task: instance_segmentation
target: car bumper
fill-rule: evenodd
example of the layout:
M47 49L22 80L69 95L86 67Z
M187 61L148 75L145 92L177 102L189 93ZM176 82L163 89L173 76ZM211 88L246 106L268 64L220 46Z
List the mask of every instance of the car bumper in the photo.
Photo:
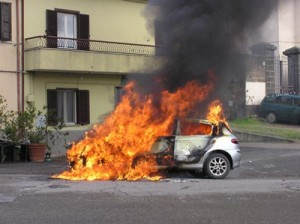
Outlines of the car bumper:
M240 166L241 156L241 151L239 150L233 150L228 153L231 155L232 161L232 168L235 168Z

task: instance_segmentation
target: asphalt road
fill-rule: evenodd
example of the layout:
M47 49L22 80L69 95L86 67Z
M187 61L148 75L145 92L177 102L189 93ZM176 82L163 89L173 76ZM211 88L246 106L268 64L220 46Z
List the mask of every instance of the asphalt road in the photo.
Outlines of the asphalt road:
M241 167L232 171L225 180L212 180L204 178L195 178L187 172L171 172L167 174L166 178L156 182L142 180L134 182L122 181L108 181L80 182L59 180L48 178L53 174L58 173L66 169L67 165L62 159L49 163L22 163L0 164L0 223L95 223L222 223L294 223L300 223L300 144L243 143L241 147L242 151L242 160Z

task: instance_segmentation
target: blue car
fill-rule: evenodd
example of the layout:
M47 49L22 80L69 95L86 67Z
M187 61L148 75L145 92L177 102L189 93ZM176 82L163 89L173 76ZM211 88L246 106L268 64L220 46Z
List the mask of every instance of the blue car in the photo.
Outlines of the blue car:
M267 94L269 95L265 96L260 105L259 112L260 116L266 119L266 121L270 123L274 123L279 121L293 123L300 123L300 95L282 94Z

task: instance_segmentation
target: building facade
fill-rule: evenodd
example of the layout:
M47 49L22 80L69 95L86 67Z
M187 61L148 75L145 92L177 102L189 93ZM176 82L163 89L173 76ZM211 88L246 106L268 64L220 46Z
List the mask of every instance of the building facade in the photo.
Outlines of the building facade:
M39 110L45 105L57 111L57 116L64 119L71 134L70 141L77 138L94 124L100 122L104 116L113 110L117 101L118 92L129 74L143 75L147 74L147 67L159 64L155 54L154 40L147 29L143 11L146 1L104 0L55 0L51 1L45 0L30 0L24 2L24 71L24 106L28 103L34 104Z
M290 92L294 92L300 95L300 90L299 81L300 77L298 72L295 73L295 70L298 70L299 64L297 60L299 54L300 32L300 22L299 18L300 0L278 0L278 4L270 17L266 22L262 28L262 36L261 41L275 46L274 55L274 70L275 74L274 85L274 92L278 93L281 92L286 93Z
M0 0L0 92L8 101L9 109L22 110L29 104L33 104L36 108L41 109L45 106L55 109L58 116L63 118L67 125L67 129L72 132L69 141L75 140L94 124L102 121L103 117L112 111L118 101L119 90L124 84L128 75L146 75L160 66L163 61L156 53L154 31L149 29L144 13L146 0L25 0ZM246 90L246 105L258 105L265 94L273 92L286 92L292 89L299 91L299 51L298 46L300 35L298 8L300 8L300 0L278 0L278 6L262 27L260 38L253 41L249 61L249 69L242 88ZM55 149L54 154L65 154L65 149Z
M1 0L0 3L0 80L0 95L4 97L7 101L7 108L11 110L19 110L21 106L22 99L22 71L21 67L22 63L21 30L21 5L20 1L16 0Z
M300 50L299 46L300 40L300 25L299 18L300 0L278 0L276 6L270 16L261 27L259 37L251 41L249 67L246 76L246 105L250 108L250 111L255 111L252 107L258 107L261 101L266 94L273 93L289 93L300 94L300 63L299 58Z

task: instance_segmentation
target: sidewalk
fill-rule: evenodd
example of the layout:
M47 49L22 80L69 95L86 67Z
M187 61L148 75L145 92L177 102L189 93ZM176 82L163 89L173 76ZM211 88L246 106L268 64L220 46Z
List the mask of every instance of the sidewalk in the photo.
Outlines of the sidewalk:
M292 141L292 140L275 137L270 136L258 135L252 133L248 133L234 130L233 132L236 137L237 137L240 142L254 142L271 143L292 143L296 141ZM300 143L299 141L298 143Z
M299 150L300 152L300 142L241 142L239 143L240 147L242 147L265 148L282 149L282 150L286 149Z
M1 164L0 165L0 174L17 174L24 175L28 174L33 175L45 175L49 177L53 176L52 175L60 173L66 170L68 170L68 163L66 157L60 157L58 158L54 158L52 162L29 162L31 161L25 162L8 162Z

